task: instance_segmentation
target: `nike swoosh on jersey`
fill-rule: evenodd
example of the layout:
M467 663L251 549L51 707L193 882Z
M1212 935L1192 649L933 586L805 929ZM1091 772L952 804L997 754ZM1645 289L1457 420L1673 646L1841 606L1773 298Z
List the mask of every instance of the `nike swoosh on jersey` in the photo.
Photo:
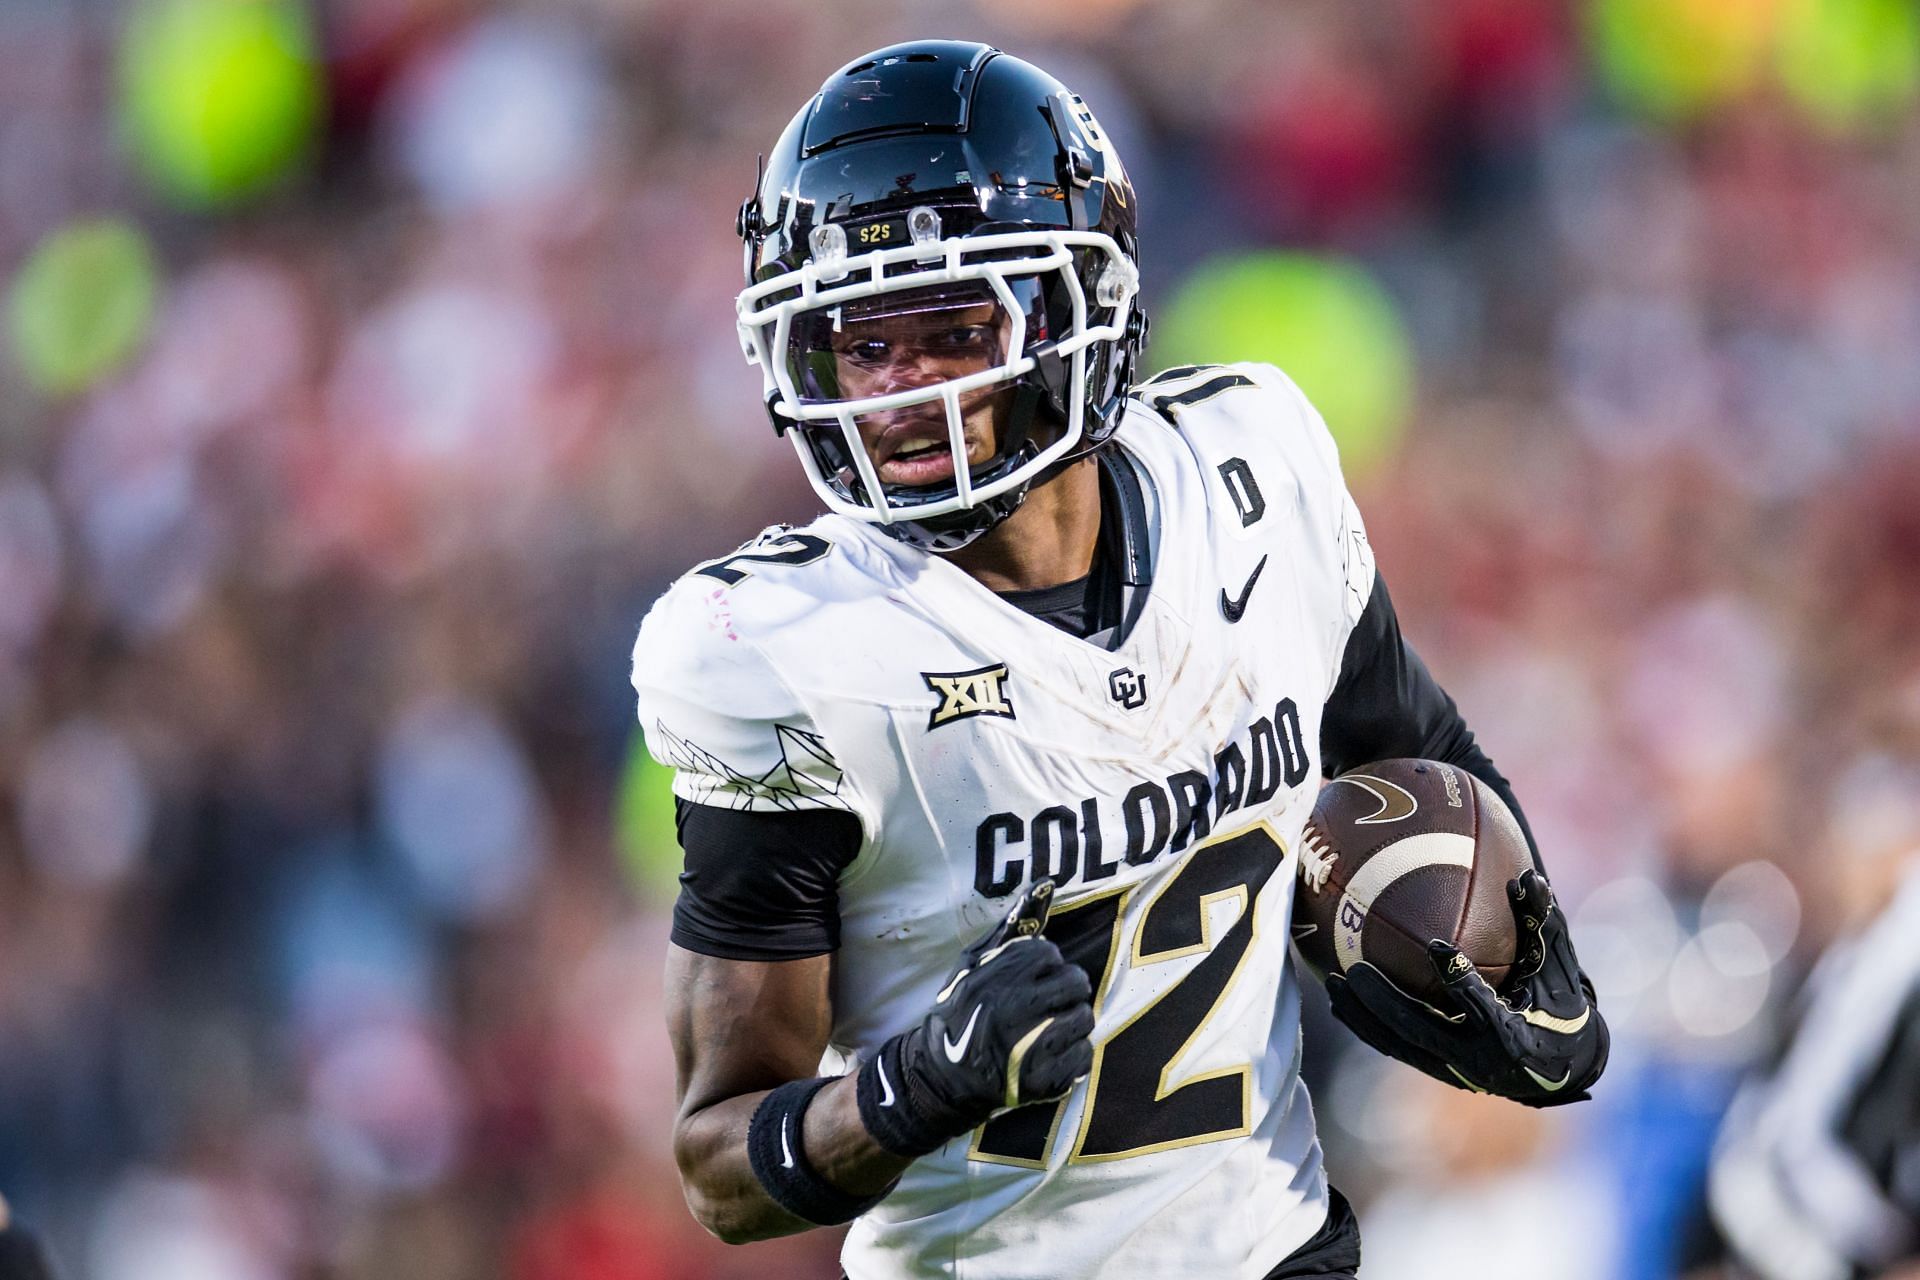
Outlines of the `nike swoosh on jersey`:
M876 1058L876 1065L877 1072L883 1093L879 1106L892 1108L895 1101L895 1094L884 1070L884 1059Z
M1292 925L1292 936L1296 939L1304 938L1318 931L1318 923L1308 923Z
M1263 555L1236 598L1229 598L1223 586L1220 590L1220 606L1223 614L1230 623L1237 623L1243 616L1253 590L1264 568L1268 557Z
M943 1037L943 1050L949 1062L957 1064L964 1054L969 1043L981 1011L981 1006L976 1004L957 1042L949 1035Z

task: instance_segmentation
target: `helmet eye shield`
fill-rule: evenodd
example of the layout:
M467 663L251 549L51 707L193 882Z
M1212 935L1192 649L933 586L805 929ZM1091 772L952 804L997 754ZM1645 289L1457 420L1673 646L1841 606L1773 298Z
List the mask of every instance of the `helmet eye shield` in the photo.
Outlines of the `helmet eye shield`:
M866 400L949 381L977 378L996 371L1007 377L1018 376L1012 359L1046 337L1046 318L1036 282L1029 278L1007 282L1020 310L1011 312L998 294L982 280L924 287L799 311L788 331L787 371L803 405L815 405Z

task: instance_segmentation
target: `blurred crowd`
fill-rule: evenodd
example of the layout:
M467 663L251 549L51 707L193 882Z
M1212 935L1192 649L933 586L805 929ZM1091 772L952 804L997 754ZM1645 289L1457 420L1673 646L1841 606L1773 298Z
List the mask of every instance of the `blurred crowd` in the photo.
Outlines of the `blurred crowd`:
M684 1280L836 1274L831 1232L729 1251L705 1239L683 1208L669 1148L673 1085L658 990L674 852L632 724L626 654L650 598L689 565L816 505L788 446L770 433L731 325L741 257L731 226L760 152L827 73L863 50L920 33L985 38L1054 70L1091 101L1136 177L1149 312L1219 254L1277 246L1360 265L1391 297L1418 363L1418 396L1388 449L1351 477L1407 630L1518 788L1616 1034L1614 1064L1593 1104L1546 1117L1415 1083L1313 1013L1311 1073L1335 1179L1359 1202L1372 1275L1535 1276L1523 1205L1551 1206L1556 1280L1656 1280L1699 1259L1701 1180L1718 1119L1741 1072L1771 1049L1808 962L1877 911L1920 842L1920 121L1909 96L1836 124L1764 77L1708 103L1653 110L1606 70L1603 4L1572 0L989 0L332 1L306 11L320 106L276 180L235 199L191 199L155 180L125 96L137 5L59 0L0 7L0 277L75 221L111 214L136 229L152 259L151 317L122 357L66 384L0 359L0 1189L49 1236L66 1275L94 1280ZM1492 1212L1511 1258L1486 1253Z

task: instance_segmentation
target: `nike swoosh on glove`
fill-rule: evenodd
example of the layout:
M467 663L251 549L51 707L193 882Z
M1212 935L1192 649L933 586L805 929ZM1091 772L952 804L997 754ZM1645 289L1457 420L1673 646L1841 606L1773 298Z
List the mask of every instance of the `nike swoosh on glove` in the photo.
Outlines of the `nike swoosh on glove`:
M1022 891L1003 920L965 950L922 1023L888 1041L860 1070L859 1104L863 1120L878 1143L898 1155L919 1156L979 1126L1000 1110L1063 1096L1091 1070L1093 1017L1089 976L1041 934L1051 905L1054 883L1044 878Z
M1442 939L1429 942L1428 956L1443 984L1449 1007L1438 1009L1403 991L1374 966L1363 961L1326 980L1333 1013L1361 1039L1379 1051L1457 1087L1496 1094L1539 1108L1584 1100L1606 1065L1611 1040L1591 983L1578 966L1565 917L1543 875L1530 869L1507 885L1518 941L1515 965L1497 993L1458 949Z

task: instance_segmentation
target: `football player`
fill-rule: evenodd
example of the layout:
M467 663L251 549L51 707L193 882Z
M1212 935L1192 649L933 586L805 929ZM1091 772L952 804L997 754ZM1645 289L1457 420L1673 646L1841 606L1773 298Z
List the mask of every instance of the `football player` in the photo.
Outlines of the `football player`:
M1038 68L980 44L925 41L882 49L837 71L788 126L739 216L747 278L736 316L776 431L788 437L829 514L800 529L781 526L685 575L647 615L632 675L650 751L673 767L685 866L668 961L669 1019L681 1090L675 1148L692 1211L723 1240L744 1241L855 1220L842 1259L852 1277L1351 1277L1359 1263L1357 1227L1323 1172L1310 1104L1299 1078L1299 1003L1287 943L1300 833L1323 773L1394 755L1453 760L1513 797L1401 634L1321 417L1281 371L1262 365L1176 368L1133 386L1147 324L1137 301L1136 193L1088 104ZM1543 878L1532 872L1510 887L1528 942L1511 982L1495 993L1468 967L1444 1010L1416 1002L1368 969L1336 982L1335 1009L1371 1043L1449 1081L1543 1106L1583 1098L1605 1062L1607 1038Z

